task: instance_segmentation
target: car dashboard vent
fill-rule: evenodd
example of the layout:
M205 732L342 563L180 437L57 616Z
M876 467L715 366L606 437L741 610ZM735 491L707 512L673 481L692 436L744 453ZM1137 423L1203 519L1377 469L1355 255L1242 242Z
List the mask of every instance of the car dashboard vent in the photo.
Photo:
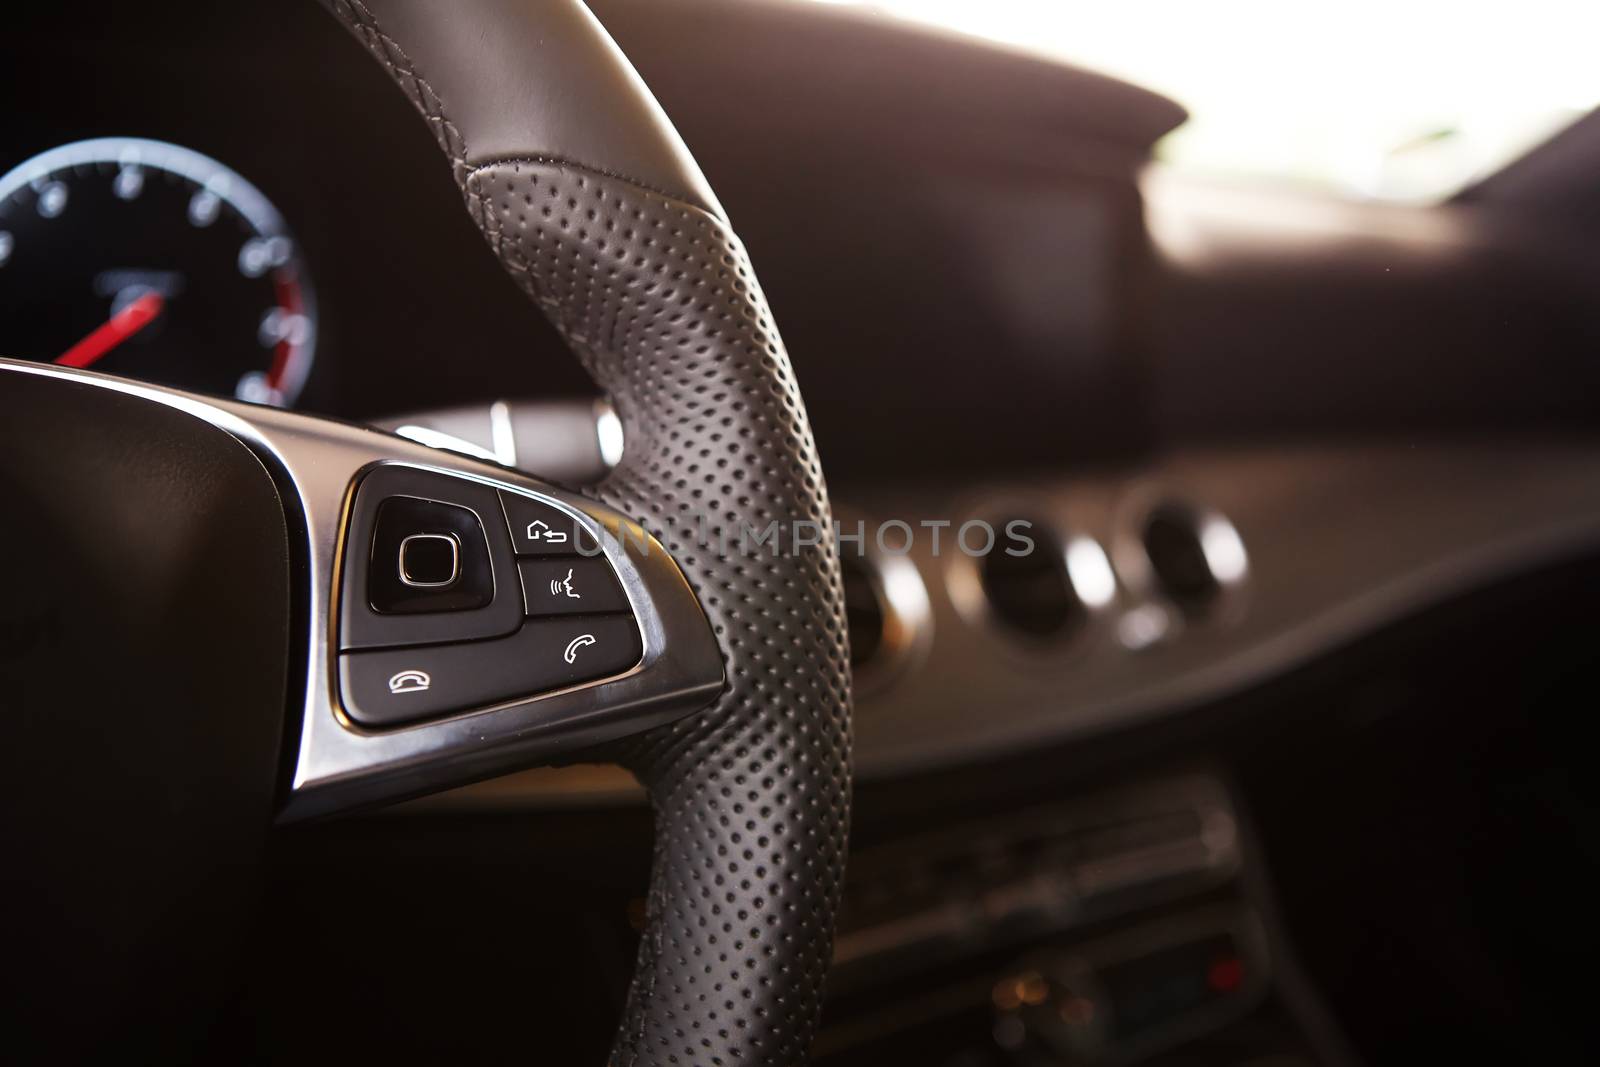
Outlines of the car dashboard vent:
M866 560L855 554L843 553L841 560L847 622L850 636L852 668L858 672L877 659L883 650L887 621L884 599L876 577Z
M1048 525L1031 519L991 522L995 529L1008 529L1015 523L1023 523L1031 531L1033 544L1030 551L1019 554L1003 551L990 552L979 560L979 576L993 616L1014 632L1034 641L1058 640L1077 631L1087 618L1086 606L1076 589L1058 540Z

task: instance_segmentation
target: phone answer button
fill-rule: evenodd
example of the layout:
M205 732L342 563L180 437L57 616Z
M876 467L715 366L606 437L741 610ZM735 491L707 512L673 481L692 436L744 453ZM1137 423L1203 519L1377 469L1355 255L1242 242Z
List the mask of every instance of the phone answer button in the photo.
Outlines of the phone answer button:
M340 657L340 682L343 708L351 721L366 727L393 727L500 704L626 672L639 662L643 648L637 623L629 613L532 619L510 637L454 644L346 653Z

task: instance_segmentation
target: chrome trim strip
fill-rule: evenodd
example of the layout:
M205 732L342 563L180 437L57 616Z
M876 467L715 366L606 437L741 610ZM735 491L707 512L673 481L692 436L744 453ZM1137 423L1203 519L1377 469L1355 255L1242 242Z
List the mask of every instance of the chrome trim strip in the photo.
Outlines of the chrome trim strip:
M402 424L392 429L396 435L416 442L429 448L449 450L486 461L500 463L499 457L493 452L469 441L428 427L409 424Z
M608 469L616 467L621 461L625 445L624 428L621 419L608 401L603 399L595 402L594 407L596 435L602 460Z
M492 451L495 461L504 466L515 467L517 463L517 451L513 424L509 405L502 399L490 404L489 413L493 446Z

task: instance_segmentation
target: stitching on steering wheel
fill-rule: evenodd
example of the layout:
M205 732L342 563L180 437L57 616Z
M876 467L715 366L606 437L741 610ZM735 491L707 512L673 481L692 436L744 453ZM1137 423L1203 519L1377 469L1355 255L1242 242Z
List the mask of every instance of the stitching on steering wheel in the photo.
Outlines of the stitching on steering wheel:
M588 166L516 159L469 167L465 137L445 115L443 101L360 0L327 2L390 72L435 131L474 217L503 265L550 317L597 381L610 392L628 443L621 464L592 494L644 524L673 555L701 602L724 655L730 684L711 708L608 750L647 784L658 816L646 927L612 1062L790 1065L805 1061L820 1010L849 830L851 741L848 639L827 489L792 369L742 245L722 220L694 205ZM820 542L767 556L744 545L748 525L811 523Z

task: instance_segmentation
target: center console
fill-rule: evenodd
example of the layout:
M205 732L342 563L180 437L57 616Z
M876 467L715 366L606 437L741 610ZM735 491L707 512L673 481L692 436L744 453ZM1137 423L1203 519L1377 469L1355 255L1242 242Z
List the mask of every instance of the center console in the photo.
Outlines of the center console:
M838 936L829 1007L816 1058L827 1067L894 1062L969 1067L1183 1061L1203 1048L1203 1063L1321 1064L1281 985L1279 956L1249 864L1241 818L1221 779L1196 771L1083 797L1068 803L980 819L862 851L854 857Z

